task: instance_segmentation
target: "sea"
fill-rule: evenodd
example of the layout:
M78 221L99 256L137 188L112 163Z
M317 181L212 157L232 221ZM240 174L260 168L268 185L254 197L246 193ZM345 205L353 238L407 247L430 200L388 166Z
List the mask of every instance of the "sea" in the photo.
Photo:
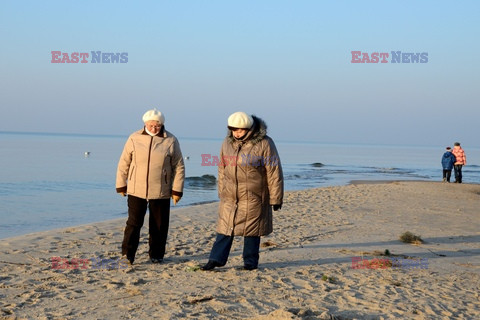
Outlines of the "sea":
M87 135L69 134L0 132L0 239L42 231L93 223L127 216L127 199L116 193L115 184L117 164L127 136ZM347 185L355 180L409 180L442 181L441 157L446 146L403 146L356 144L337 144L276 141L284 173L286 191L322 187ZM196 139L179 137L186 168L185 194L176 207L183 207L218 201L216 186L217 166L202 166L202 155L218 155L222 139ZM468 165L463 168L463 183L480 184L480 148L464 147Z

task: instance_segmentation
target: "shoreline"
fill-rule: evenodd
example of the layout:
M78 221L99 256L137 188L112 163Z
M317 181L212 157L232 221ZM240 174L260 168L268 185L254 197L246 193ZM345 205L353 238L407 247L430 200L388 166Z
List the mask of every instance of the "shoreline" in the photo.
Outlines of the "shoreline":
M89 222L76 225L68 226L45 230L31 232L12 237L0 238L0 240L5 241L9 239L14 238L26 236L33 236L40 233L46 233L58 231L58 232L62 233L62 230L75 228L79 228L92 225L120 221L126 222L128 215L126 211L124 217L118 218L103 220L95 222ZM417 181L421 182L424 180L352 180L345 185L370 184L374 184L391 183L399 181ZM178 210L183 210L197 206L207 205L214 203L219 203L219 200L206 201L198 202L179 207L171 206L171 214L170 221L172 218L172 214ZM285 193L312 190L334 187L339 187L337 186L327 186L323 187L319 187L303 189L301 190L285 191ZM144 227L147 227L148 222L144 222ZM145 218L146 220L148 216L148 209Z
M453 186L439 182L394 182L389 183L361 184L286 192L283 209L274 215L274 233L262 238L259 269L249 272L241 270L243 241L240 236L235 239L228 264L211 272L198 271L197 266L206 262L215 237L216 210L219 202L173 210L164 264L151 264L148 258L148 227L143 228L135 265L127 268L75 268L59 270L52 267L52 258L73 259L119 259L125 219L121 218L98 223L8 238L0 242L2 291L0 302L0 317L8 319L37 317L51 319L108 318L136 319L140 318L253 319L327 319L332 317L352 319L407 318L467 318L480 313L477 290L480 286L480 222L477 218L480 185L460 184ZM355 260L369 261L386 258L380 254L387 249L393 257L407 261L425 259L428 268L353 268ZM398 237L407 230L419 236L425 241L417 245L402 243Z
M386 184L400 182L424 183L439 183L444 184L444 183L443 181L439 180L432 180L410 179L385 179L373 180L375 179L369 180L362 179L360 180L350 180L350 182L346 185L352 185L373 184ZM479 185L480 187L480 183L462 183L458 185ZM451 184L455 185L457 183L451 182L449 183L445 183L446 184Z
M404 180L400 179L391 179L367 180L364 179L360 180L350 180L347 184L343 185L328 186L322 187L317 187L298 190L285 191L285 193L305 191L339 187L354 185L366 185L389 184L401 182L416 183L442 183L442 181L420 180L412 180L408 179ZM99 222L91 222L82 224L39 231L32 232L11 237L0 238L0 240L5 241L9 239L14 238L32 235L32 236L38 233L45 233L65 230L66 229L78 228L91 225L98 224L120 221L126 222L128 216L126 214L124 217L112 219L97 221ZM171 206L171 221L172 219L172 214L179 210L187 210L194 207L199 206L212 204L219 203L219 200L208 200L194 203L179 207ZM480 184L472 183L462 183L462 185L476 185L480 186ZM148 223L146 221L143 226L146 227ZM146 220L148 216L148 209L145 218Z

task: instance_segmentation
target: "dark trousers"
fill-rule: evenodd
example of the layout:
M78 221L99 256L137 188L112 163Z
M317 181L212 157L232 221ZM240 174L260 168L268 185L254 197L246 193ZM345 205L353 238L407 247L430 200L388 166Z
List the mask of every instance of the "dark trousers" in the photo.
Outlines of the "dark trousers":
M450 182L451 174L452 170L443 169L443 179L447 181L448 182Z
M128 198L128 218L126 224L122 246L122 255L126 255L129 260L133 261L139 244L140 232L143 225L146 212L148 205L149 213L149 257L157 259L163 259L165 253L165 249L168 233L169 225L170 203L170 199L162 199L148 200L129 195Z
M209 260L214 261L222 265L222 266L226 264L234 238L233 236L228 236L220 234L217 234L212 250L210 254ZM244 237L243 258L245 266L258 267L259 256L260 236L248 236Z
M462 165L454 165L455 181L457 183L462 183Z

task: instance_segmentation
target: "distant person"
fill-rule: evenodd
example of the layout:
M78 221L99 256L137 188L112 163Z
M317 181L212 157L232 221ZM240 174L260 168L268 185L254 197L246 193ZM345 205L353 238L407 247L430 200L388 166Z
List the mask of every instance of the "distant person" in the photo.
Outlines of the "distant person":
M217 225L217 235L210 254L208 263L201 267L202 270L209 270L226 265L234 236L244 236L243 258L245 270L258 269L260 237L270 234L273 230L272 211L280 210L282 206L284 190L283 175L280 159L273 140L267 136L267 126L263 120L257 117L248 115L244 112L236 112L228 117L228 132L220 151L221 162L218 168L218 191L220 200Z
M456 161L456 157L453 155L451 147L447 147L445 152L442 157L441 161L443 169L443 182L450 182L451 174L453 168Z
M454 142L454 147L452 152L456 159L456 161L454 165L455 183L462 183L462 167L467 164L466 163L466 156L464 151L461 147L459 142Z
M124 196L128 193L128 218L126 224L122 246L122 254L133 264L139 243L140 231L143 225L147 207L149 208L149 255L152 263L161 263L164 256L169 226L170 206L170 200L172 196L174 205L180 200L183 194L184 178L184 163L179 143L175 136L166 130L164 126L165 118L160 111L154 109L146 112L143 116L144 128L130 135L125 145L118 164L116 183L117 192Z

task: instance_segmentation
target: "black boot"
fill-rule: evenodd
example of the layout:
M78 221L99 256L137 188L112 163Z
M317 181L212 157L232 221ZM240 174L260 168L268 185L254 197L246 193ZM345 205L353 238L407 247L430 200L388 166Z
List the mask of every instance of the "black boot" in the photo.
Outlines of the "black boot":
M218 267L222 266L221 264L215 261L211 260L209 260L205 265L201 267L201 270L208 271L212 270L216 267Z
M252 270L258 269L258 266L248 265L244 265L243 270L251 271Z
M152 263L157 264L158 262L158 264L163 262L163 259L157 258L152 258L150 259Z

